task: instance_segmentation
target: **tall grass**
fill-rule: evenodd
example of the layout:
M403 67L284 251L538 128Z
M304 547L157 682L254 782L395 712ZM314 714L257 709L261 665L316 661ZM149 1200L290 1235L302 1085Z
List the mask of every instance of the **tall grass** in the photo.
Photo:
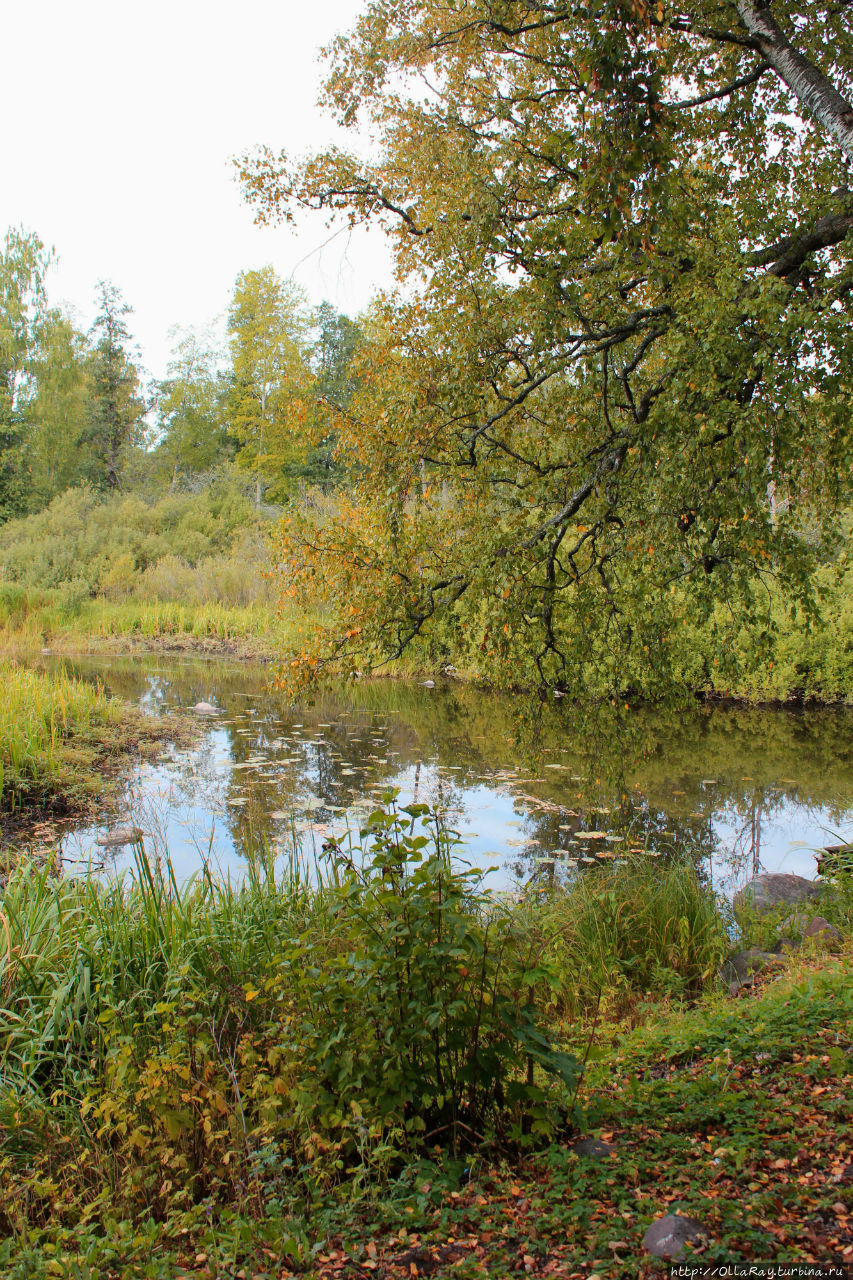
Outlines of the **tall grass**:
M728 909L700 879L692 863L678 861L660 862L638 857L620 866L593 867L534 911L533 926L539 934L543 951L551 960L556 976L554 998L560 1013L572 1017L589 1013L603 999L617 1015L642 995L694 997L713 980L729 947Z
M0 662L0 804L9 806L25 795L44 793L69 784L75 771L82 765L91 764L93 744L104 732L118 724L121 708L110 701L102 690L62 672L48 675L7 662Z
M270 605L237 606L219 602L201 603L134 599L115 601L102 598L69 600L63 593L0 587L0 651L10 655L28 655L46 646L57 652L74 653L98 647L121 647L122 641L132 644L184 638L227 642L261 655L276 656L289 646L299 644L305 629L313 625L314 613L294 608L279 614Z

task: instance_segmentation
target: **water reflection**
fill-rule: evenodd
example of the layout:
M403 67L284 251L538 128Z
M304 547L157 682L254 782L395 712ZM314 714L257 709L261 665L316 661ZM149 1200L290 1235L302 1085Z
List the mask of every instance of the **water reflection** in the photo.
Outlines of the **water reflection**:
M318 695L295 709L268 687L269 670L228 663L137 658L67 662L72 671L153 712L171 711L191 716L195 702L210 701L220 712L201 723L199 745L155 765L141 765L114 820L143 827L153 848L169 851L178 876L188 876L208 857L224 872L240 875L250 848L319 850L328 835L356 828L383 790L399 786L403 803L414 798L440 807L465 839L466 856L479 866L497 866L492 883L569 876L596 862L617 860L628 852L651 858L688 850L715 881L728 887L761 869L816 873L811 848L850 836L853 819L853 717L846 709L805 712L704 708L686 712L608 707L584 714L564 704L524 703L451 682L432 689L395 682L372 682ZM88 859L102 830L93 828L66 834L62 853L71 863ZM121 868L130 856L126 849L111 864Z

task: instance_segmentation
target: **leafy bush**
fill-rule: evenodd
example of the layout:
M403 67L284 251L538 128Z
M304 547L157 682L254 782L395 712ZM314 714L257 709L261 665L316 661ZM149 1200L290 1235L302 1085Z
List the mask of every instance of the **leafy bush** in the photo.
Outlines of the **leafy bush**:
M545 973L532 963L528 937L467 872L453 868L450 837L422 805L398 812L392 807L375 812L363 832L363 847L327 846L328 866L309 879L295 862L277 883L272 867L257 865L238 889L204 876L183 889L139 848L135 879L120 885L73 884L24 867L13 874L4 899L8 947L0 956L0 987L11 1020L0 1049L0 1147L48 1167L61 1151L65 1167L83 1170L75 1194L86 1200L102 1190L90 1171L102 1169L124 1211L166 1213L205 1196L220 1204L239 1204L291 1188L373 1176L406 1152L473 1147L495 1131L506 1140L542 1140L560 1116L547 1087L548 1075L572 1086L576 1064L540 1030L537 995ZM30 1115L32 1123L3 1130L3 1116Z
M68 490L37 515L6 523L0 530L0 575L6 584L18 584L37 590L64 588L71 582L91 595L102 593L112 599L124 599L134 592L145 572L165 561L192 569L213 558L220 565L234 556L244 563L244 574L257 590L264 558L260 540L246 541L246 530L258 528L258 519L241 487L226 475L200 494L172 493L148 502L135 495L117 495L105 498L89 489ZM223 599L202 589L192 599ZM245 558L255 559L256 567L245 574ZM230 585L239 580L232 571Z
M533 1131L549 1129L541 1090L517 1072L522 1057L573 1083L574 1062L555 1051L537 1025L533 987L543 975L530 956L530 943L509 913L480 889L480 872L455 870L451 858L454 840L425 805L413 804L402 810L376 810L362 834L370 837L361 862L335 843L327 847L334 866L335 886L330 905L330 932L320 945L305 937L287 961L288 987L299 1008L300 1056L314 1065L309 1091L297 1094L297 1105L312 1127L350 1130L354 1123L398 1129L409 1139L471 1144L481 1138L486 1128L527 1112Z

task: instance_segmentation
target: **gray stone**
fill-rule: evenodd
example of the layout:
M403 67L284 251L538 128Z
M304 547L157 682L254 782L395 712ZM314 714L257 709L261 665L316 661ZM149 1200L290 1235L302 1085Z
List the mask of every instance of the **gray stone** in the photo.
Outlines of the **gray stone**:
M744 984L753 980L755 974L768 966L781 964L779 955L756 948L734 952L725 962L720 971L720 977L729 984L731 993L736 994L737 989Z
M651 1223L643 1238L643 1248L656 1257L664 1259L678 1259L682 1254L686 1244L701 1244L708 1236L707 1228L697 1220L677 1214L669 1214Z
M733 903L736 912L750 910L760 915L767 913L778 907L797 905L818 895L820 891L815 883L797 875L782 873L763 873L756 876L743 888L734 895Z
M597 1161L608 1157L616 1152L616 1146L601 1139L590 1137L585 1137L570 1145L570 1150L580 1157L592 1159Z
M840 941L841 936L839 932L831 923L821 916L814 916L803 930L803 939L810 939L819 938L824 941L829 942Z
M218 708L206 701L201 701L195 705L193 709L198 715L211 715L218 714Z
M791 915L781 923L783 935L774 947L774 951L778 954L788 951L798 950L803 943L817 944L830 947L839 942L841 936L836 928L822 916L810 916L805 911Z

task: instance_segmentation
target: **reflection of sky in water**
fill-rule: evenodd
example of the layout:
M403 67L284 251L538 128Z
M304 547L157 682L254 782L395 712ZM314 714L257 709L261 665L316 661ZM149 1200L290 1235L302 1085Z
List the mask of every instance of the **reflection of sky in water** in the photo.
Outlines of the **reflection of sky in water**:
M404 708L349 705L345 693L289 713L264 692L259 674L247 669L246 680L256 691L235 688L241 671L231 668L220 715L201 722L198 745L156 765L142 764L130 781L122 806L108 825L68 833L62 842L65 866L97 865L118 870L133 865L132 850L100 848L97 839L118 824L142 828L149 853L168 854L179 882L198 871L203 861L234 880L245 873L244 849L265 846L281 857L296 842L307 856L319 853L325 838L357 828L384 788L399 787L401 805L416 800L439 806L465 843L459 855L477 867L494 868L487 882L497 888L544 872L543 854L563 849L559 866L585 865L596 852L615 861L632 843L663 854L680 846L700 850L709 860L714 883L730 887L760 869L815 875L813 848L853 836L853 778L848 795L827 794L825 803L798 800L793 778L753 786L747 776L703 781L676 745L672 751L672 777L664 773L643 792L627 788L622 800L602 783L596 799L581 795L581 779L562 745L548 746L536 771L516 764L506 739L473 753L464 715L476 702L450 706L446 720L422 731L421 715L438 710L424 689ZM124 672L125 685L114 690L150 711L177 710L189 715L194 702L208 696L197 682L179 679L180 665L159 661L156 670L142 663ZM623 836L623 843L586 840L583 829ZM666 740L654 759L668 765ZM796 773L796 759L786 758L783 773ZM738 770L751 768L749 755L740 755ZM755 733L754 750L759 752L761 733Z

